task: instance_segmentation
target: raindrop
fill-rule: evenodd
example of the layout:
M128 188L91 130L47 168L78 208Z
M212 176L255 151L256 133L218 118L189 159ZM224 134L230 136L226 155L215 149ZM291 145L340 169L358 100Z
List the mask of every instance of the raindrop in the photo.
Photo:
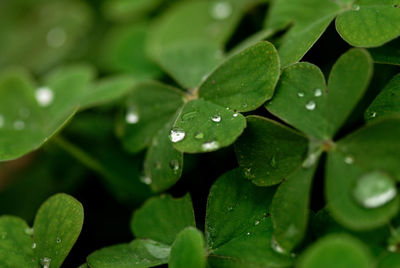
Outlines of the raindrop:
M233 117L237 117L239 114L236 110L233 115Z
M0 127L1 129L4 125L4 119L3 115L0 115Z
M139 116L137 112L137 109L135 108L129 108L127 113L126 114L125 119L128 124L135 124L139 122Z
M271 241L271 246L274 251L281 254L285 254L287 252L284 250L285 249L281 247L276 240L274 236L272 236Z
M346 156L344 160L345 163L348 164L353 164L354 162L354 158L351 156Z
M23 130L25 128L25 124L24 121L18 120L14 122L13 125L14 129L17 130Z
M300 97L301 98L305 96L306 95L302 92L298 92L297 94L299 98Z
M32 236L34 233L34 229L32 228L25 228L25 233L28 235Z
M203 139L204 137L204 133L200 132L198 132L195 134L195 138L198 139Z
M359 11L360 10L360 6L358 5L353 5L353 10L355 11Z
M57 27L50 29L47 34L47 38L46 36L48 46L54 48L60 48L65 42L67 38L67 34L66 34L65 30L59 27Z
M58 244L62 242L62 239L58 237L57 236L56 241Z
M204 151L209 151L214 150L219 148L219 146L218 142L214 141L209 141L211 142L207 142L202 145L203 152Z
M386 174L378 171L374 171L364 175L357 182L353 191L353 195L355 199L358 203L366 208L374 208L379 207L389 202L396 196L397 192L396 186L392 178Z
M182 130L177 128L175 128L171 130L170 133L169 137L172 142L175 143L182 141L185 137L186 133Z
M38 245L34 242L32 245L32 249L35 249L37 246Z
M211 10L211 17L217 20L223 20L231 16L233 9L231 5L228 1L221 1L213 4Z
M318 88L316 90L315 88L314 95L315 97L319 97L322 96L322 90Z
M177 172L179 169L179 164L178 160L174 160L176 159L172 160L171 160L169 164L170 168L175 172Z
M46 257L41 259L40 260L41 264L43 268L48 268L50 267L51 259Z
M247 232L246 235L249 236L250 234L250 232Z
M378 113L374 112L371 114L371 118L375 118L377 114Z
M38 103L41 107L46 107L50 105L53 101L54 97L54 93L53 92L50 88L46 87L39 87L35 92L35 97Z
M260 221L256 220L258 221L255 221L255 224L256 226L260 224Z
M140 181L145 184L148 185L150 185L152 183L152 179L149 177L145 176L141 176Z
M219 121L220 123L222 119L221 116L217 115L213 116L211 119L212 121L218 123Z
M315 109L316 107L316 103L313 101L311 100L307 102L305 106L306 108L306 109L311 111Z

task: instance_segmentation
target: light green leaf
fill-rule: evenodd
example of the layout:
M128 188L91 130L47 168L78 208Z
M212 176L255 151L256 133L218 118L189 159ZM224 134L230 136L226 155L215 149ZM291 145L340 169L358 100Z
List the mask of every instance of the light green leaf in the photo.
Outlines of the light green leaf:
M172 125L171 123L167 123L158 133L153 139L145 157L144 168L146 177L150 179L151 183L150 184L151 189L156 192L160 192L166 190L176 183L181 176L183 167L183 154L174 148L168 136Z
M173 143L175 148L180 151L189 153L210 152L230 145L239 137L246 125L245 119L241 114L204 100L199 99L197 100L189 101L183 108L175 122L170 134L170 138Z
M255 45L235 55L226 61L214 71L200 87L199 92L199 97L225 107L241 112L254 110L260 106L267 100L271 98L280 74L279 58L273 45L267 42L260 42ZM242 66L246 66L245 70Z
M190 196L186 195L179 199L174 199L169 196L163 196L149 199L143 206L134 213L131 223L131 227L132 231L136 237L150 239L160 242L164 244L171 245L180 231L189 226L195 226L195 222L193 209Z
M238 161L243 171L244 176L252 180L253 183L260 186L268 186L280 183L284 179L301 166L306 156L308 148L308 140L300 134L284 126L266 118L255 116L249 116L247 119L248 125L243 134L235 144L235 148Z
M5 268L22 267L27 267L25 268L33 267L37 268L39 266L35 259L34 253L32 247L33 243L30 231L31 230L24 220L16 217L10 216L2 216L0 219L0 266Z
M362 47L376 47L394 39L400 35L400 14L400 0L357 0L348 11L343 13L336 18L336 27L338 32L342 37L346 41L353 46Z
M365 50L357 49L351 49L340 57L333 67L329 77L328 86L326 86L323 74L318 67L308 63L301 63L295 64L284 69L273 100L266 104L267 109L271 112L302 131L316 138L324 140L333 138L334 135L342 125L362 96L368 85L372 75L372 60L369 55Z
M319 240L305 251L300 258L298 262L298 268L318 268L322 267L327 268L335 268L339 267L344 268L366 268L371 267L372 259L366 245L351 236L343 234L335 234L326 236Z
M211 267L290 267L292 262L291 257L277 252L273 249L272 239L272 224L268 214L274 188L266 188L258 187L243 178L239 170L233 170L222 176L212 187L208 198L206 220L206 237L209 250L209 263Z
M60 267L62 263L75 243L81 231L83 223L83 209L81 204L75 199L65 194L58 194L49 198L39 209L34 222L34 242L36 243L35 254L42 264L47 260L51 268L52 267Z
M120 21L130 20L139 18L145 15L155 9L165 1L163 0L134 0L136 1L128 0L106 0L103 4L102 9L105 16L111 20Z
M188 227L180 232L172 246L170 259L169 260L169 267L172 268L206 268L206 255L203 234L194 227Z
M184 104L184 97L183 92L178 89L156 82L143 82L135 86L127 100L127 109L119 130L119 136L121 136L125 148L132 152L137 152L143 149L149 145L152 139L157 133L175 114L179 108Z
M391 79L391 80L375 99L365 112L365 120L371 120L387 116L395 115L400 113L400 73Z
M120 244L104 248L96 251L89 255L87 259L88 263L91 268L140 268L151 267L167 263L170 251L170 246L162 244L151 240L137 239L128 244Z

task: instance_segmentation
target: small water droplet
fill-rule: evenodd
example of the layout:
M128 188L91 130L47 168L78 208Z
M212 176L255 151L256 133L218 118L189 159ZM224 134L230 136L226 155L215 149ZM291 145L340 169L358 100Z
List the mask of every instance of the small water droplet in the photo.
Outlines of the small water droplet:
M149 177L145 176L141 176L140 179L141 182L147 185L150 185L152 183L152 179Z
M4 120L5 122L3 115L0 115L0 127L1 129L4 125Z
M227 209L228 211L232 211L233 209L232 205L231 207L230 205Z
M350 156L346 156L344 160L345 163L348 164L353 164L354 162L354 158L353 157L349 155Z
M297 93L298 97L300 97L301 98L305 96L304 92L299 92Z
M65 30L59 27L56 27L49 30L46 37L48 46L54 48L60 48L65 42L67 38L67 34L66 34Z
M247 232L246 235L249 236L250 234L250 232Z
M230 16L231 16L233 9L231 5L228 1L221 1L214 3L211 8L211 17L217 20L222 20L226 19Z
M125 117L125 121L129 124L135 124L139 122L139 115L136 108L134 107L129 107Z
M248 178L250 178L252 176L251 172L251 168L245 168L244 171L244 176Z
M387 248L388 251L391 252L396 252L397 250L397 246L395 245L389 245Z
M50 267L51 259L46 257L41 259L40 260L41 264L43 268L48 268Z
M204 137L204 133L200 132L198 132L195 134L195 138L198 139L203 139Z
M311 111L315 109L316 108L316 104L315 101L310 100L310 101L307 102L305 106L307 110L310 110Z
M204 151L211 151L219 148L219 143L215 141L209 141L211 142L207 142L202 145L203 152Z
M15 130L23 130L25 127L25 122L21 120L16 120L18 121L14 121L13 126Z
M315 88L314 95L315 97L319 97L322 96L322 92L323 93L321 89L317 88L316 90Z
M58 238L57 236L56 241L58 244L62 242L62 240L59 236Z
M39 87L35 92L35 97L39 105L39 106L44 107L51 105L54 99L54 94L52 90L50 88L46 87Z
M371 118L375 118L377 114L378 113L374 112L371 114Z
M233 115L233 117L237 117L239 114L236 110Z
M353 5L352 9L355 11L359 11L360 10L360 6L358 5Z
M220 123L222 119L221 116L217 115L213 116L211 119L212 121L218 123L219 121Z
M271 168L272 167L276 167L276 160L275 155L273 155L270 161Z
M34 242L32 245L32 249L35 249L37 246L38 245Z
M32 228L25 228L25 230L24 230L27 235L32 236L34 233L34 229Z
M260 223L261 222L257 220L256 222L255 220L255 226L259 225Z
M356 184L353 193L354 197L358 203L366 208L374 208L379 207L389 202L396 196L397 192L396 186L392 178L383 172L375 171L366 174L359 179Z
M182 141L185 137L186 133L181 129L177 128L171 129L169 137L172 142L175 143Z
M171 160L169 164L170 168L176 173L179 169L179 164L178 160L174 160L176 159L172 160Z
M285 249L280 246L276 240L274 236L272 236L271 241L271 246L274 251L281 254L285 254L286 253Z

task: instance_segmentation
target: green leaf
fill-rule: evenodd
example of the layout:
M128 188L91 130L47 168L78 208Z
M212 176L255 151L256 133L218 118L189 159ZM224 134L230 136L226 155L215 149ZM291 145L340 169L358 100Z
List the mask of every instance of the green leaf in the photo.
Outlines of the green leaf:
M353 46L362 47L376 47L394 39L400 35L400 24L396 22L400 21L400 0L360 0L355 2L350 10L339 15L336 20L336 26L337 30L344 40Z
M330 23L340 11L340 6L333 1L305 0L277 0L272 3L266 22L266 28L274 31L283 29L289 25L294 24L282 38L282 43L278 49L281 60L281 66L286 67L300 60L321 36Z
M255 45L235 55L226 61L214 71L200 87L199 92L199 97L219 105L242 112L256 109L266 101L272 97L280 72L279 59L276 51L273 45L267 42L260 42ZM246 66L245 70L242 66Z
M308 140L300 134L284 126L266 118L255 116L247 116L248 125L243 134L235 144L235 149L238 161L243 171L244 176L252 180L253 183L260 186L268 186L280 183L285 178L291 174L295 170L302 165L302 163L306 156L308 148Z
M137 239L128 244L120 244L104 248L96 251L89 255L87 259L88 263L91 268L112 268L116 267L121 268L138 268L151 267L167 263L170 251L170 246L166 245L150 240Z
M326 86L323 74L318 67L308 63L300 63L290 66L283 70L276 94L271 102L266 104L266 108L271 112L302 131L316 138L324 140L333 138L334 135L342 125L366 90L372 75L372 60L369 55L365 50L357 49L351 49L340 57L333 67L329 77L328 86Z
M123 143L125 148L132 152L137 152L143 149L149 145L152 139L157 133L174 116L177 111L184 103L184 97L183 92L178 89L161 84L157 82L143 82L135 86L131 94L129 94L127 101L127 110L120 127L119 134L122 138Z
M81 204L75 199L65 194L58 194L49 198L39 209L34 222L34 242L36 243L35 254L42 263L47 259L51 267L60 267L62 263L75 243L81 231L83 223L83 209Z
M338 267L345 268L351 268L355 267L360 268L366 268L371 267L372 259L366 246L358 240L349 235L341 234L335 234L326 236L319 240L305 251L300 258L298 262L298 268L318 268L322 267L327 268L334 268Z
M169 261L169 267L174 268L185 268L189 267L194 268L206 268L205 248L203 234L194 227L188 227L180 232L172 246L171 253Z
M391 80L375 99L365 112L365 120L371 120L387 116L395 115L400 113L400 73L391 79Z
M225 174L217 180L212 187L208 198L206 220L206 237L209 250L209 264L213 267L290 267L292 262L291 257L277 252L272 247L272 224L268 214L274 188L264 188L256 186L242 177L240 171L236 169Z
M271 217L274 229L274 237L278 245L283 249L288 252L294 249L302 240L306 232L308 221L310 196L313 178L314 173L317 165L315 163L312 167L304 168L300 168L289 176L279 187L273 199L271 206Z
M153 191L158 192L166 190L176 183L181 176L183 167L183 154L175 149L169 139L168 135L171 129L171 123L167 123L158 133L153 139L145 158L144 168L146 177L151 179L151 183L150 186Z
M370 48L369 51L371 54L375 62L378 63L387 64L400 65L400 50L398 49L400 45L400 38L398 38L380 47L374 48Z
M0 219L0 266L5 268L20 267L38 267L38 264L35 260L34 253L32 247L33 243L32 238L30 234L30 229L24 220L13 216L2 216Z
M178 82L184 87L194 89L200 84L204 76L214 69L222 59L222 50L223 46L233 31L241 16L240 6L232 1L221 2L207 1L184 1L175 5L169 10L159 19L150 35L149 46L150 55L158 64Z
M398 253L390 253L381 260L380 261L377 267L380 268L396 268L400 262L400 254Z
M102 8L104 15L108 18L112 20L119 21L131 20L132 18L136 19L145 15L155 9L165 1L163 0L137 0L133 1L129 0L106 0L103 4Z
M129 73L133 78L140 79L146 79L156 78L161 75L161 71L157 65L150 60L145 51L146 45L146 40L148 36L149 26L144 23L136 23L115 27L106 33L101 45L99 55L100 56L99 61L101 66L105 71L114 72L120 72ZM137 1L129 1L129 3L137 4ZM117 1L107 1L114 3Z
M193 209L190 196L186 195L182 198L178 199L174 199L169 196L163 196L149 199L141 208L134 213L131 223L131 228L136 237L150 239L166 244L171 245L180 231L189 226L195 226L195 222Z
M175 122L173 128L170 133L170 138L173 143L175 148L180 151L189 153L210 152L231 145L240 135L246 126L245 118L241 114L226 108L204 100L199 99L197 100L189 101L183 108Z

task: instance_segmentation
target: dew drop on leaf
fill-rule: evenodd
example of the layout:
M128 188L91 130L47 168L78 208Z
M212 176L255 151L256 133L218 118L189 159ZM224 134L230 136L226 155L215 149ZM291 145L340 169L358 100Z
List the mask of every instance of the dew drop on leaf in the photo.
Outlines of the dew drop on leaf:
M319 97L322 96L322 90L318 88L316 90L315 88L314 95L315 97Z
M25 230L24 230L27 235L32 236L34 233L34 229L32 228L25 228Z
M150 185L152 183L152 179L149 177L145 176L141 176L140 179L141 182L147 185Z
M307 102L305 106L307 110L310 110L311 111L315 109L316 108L316 104L315 101L310 100L310 101Z
M62 240L59 236L58 238L57 236L56 241L58 244L62 242Z
M231 16L233 9L231 4L227 1L218 1L213 4L210 11L211 13L211 17L217 20L222 20L226 19Z
M14 129L17 130L23 130L25 127L25 122L21 120L16 120L13 124Z
M195 135L195 139L203 139L204 137L204 133L200 132L197 132Z
M256 222L255 220L255 226L259 225L260 223L261 222L257 220Z
M305 96L306 95L302 92L298 92L297 94L299 98L300 97L301 98Z
M271 239L271 248L276 252L280 254L286 254L286 253L285 249L280 246L276 240L274 236L272 236Z
M48 268L50 267L51 259L46 257L45 257L41 259L40 258L40 262L43 268Z
M32 249L35 249L37 246L38 245L34 242L32 245Z
M47 38L46 36L48 46L54 48L60 48L65 42L67 38L67 34L66 34L65 30L59 27L57 27L50 29L50 30L47 34Z
M213 116L211 119L212 121L218 123L219 121L220 123L222 119L221 116L217 115Z
M355 11L359 11L360 10L360 6L358 5L353 5L352 9Z
M353 157L349 155L350 156L346 156L344 160L345 163L348 164L353 164L354 162L354 158Z
M246 235L249 236L250 234L250 232L247 232Z
M185 137L186 133L181 129L177 128L171 129L169 137L172 142L175 143L182 141Z
M54 94L52 90L50 88L46 87L39 87L35 92L35 97L39 105L39 106L44 107L51 105L54 99Z
M203 152L204 151L209 151L214 150L219 148L219 143L215 141L209 141L211 142L207 142L202 145Z
M139 116L137 112L137 110L138 109L130 107L127 112L125 117L125 121L129 124L135 124L139 122Z
M273 155L270 161L271 168L272 167L276 167L276 160L275 155Z
M172 160L171 160L169 165L171 169L175 172L177 172L179 169L179 164L178 160L174 160L176 159Z
M356 201L361 205L366 208L376 208L381 206L387 203L392 200L396 196L397 192L396 186L393 179L386 174L382 172L378 171L374 171L366 174L361 177L357 182L355 186L353 191L353 195Z

